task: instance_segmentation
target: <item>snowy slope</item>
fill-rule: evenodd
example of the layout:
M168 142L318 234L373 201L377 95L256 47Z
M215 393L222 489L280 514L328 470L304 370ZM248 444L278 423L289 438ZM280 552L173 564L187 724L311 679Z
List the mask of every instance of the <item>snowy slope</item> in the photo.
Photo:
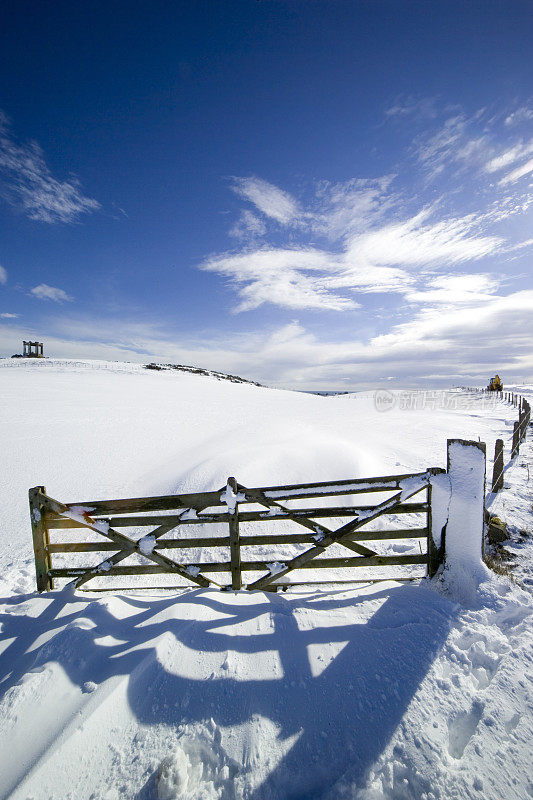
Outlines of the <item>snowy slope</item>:
M0 504L4 521L0 531L0 573L9 586L26 591L34 587L32 549L28 526L27 489L43 484L50 495L63 502L219 489L231 474L247 486L331 480L425 470L429 466L445 466L447 437L483 438L491 457L496 437L511 432L516 411L503 403L485 405L478 399L449 393L451 409L434 408L444 396L425 398L425 408L402 408L401 402L387 412L377 410L372 393L353 396L325 397L240 385L182 373L146 371L141 365L52 360L34 361L0 360L1 435L8 461L0 482Z
M166 372L150 372L133 365L48 360L43 362L0 362L2 446L0 556L2 583L0 647L0 797L15 800L154 800L193 800L341 798L404 800L463 798L526 798L533 794L529 747L533 737L530 596L504 578L490 577L468 608L458 604L443 585L382 583L357 589L319 593L295 590L283 595L194 590L179 594L137 592L100 595L64 591L35 595L26 489L43 483L51 495L65 501L219 488L230 474L249 485L326 480L417 470L445 464L446 437L484 439L491 455L494 439L510 431L516 411L501 403L484 406L460 392L460 401L422 400L426 407L410 408L399 399L389 411L376 410L373 395L322 397L221 382L210 378ZM528 445L506 475L506 488L498 499L508 516L517 510L522 531L531 526L531 495L527 477Z

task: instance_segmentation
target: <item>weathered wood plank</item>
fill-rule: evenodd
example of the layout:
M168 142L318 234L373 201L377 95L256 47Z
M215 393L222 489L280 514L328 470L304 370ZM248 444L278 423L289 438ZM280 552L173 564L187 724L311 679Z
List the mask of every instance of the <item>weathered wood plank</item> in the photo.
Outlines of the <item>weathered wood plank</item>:
M424 473L410 488L403 489L392 497L384 501L366 514L344 525L336 531L329 534L318 544L292 559L281 572L275 574L281 577L293 569L314 559L333 543L340 542L356 530L381 515L385 510L391 510L402 501L408 499L426 487L428 483L428 474ZM248 586L247 589L258 589L263 588L273 581L275 576L269 573Z
M284 519L326 518L347 517L362 514L376 506L368 505L366 506L342 506L326 508L296 509L290 509L288 513L283 513L272 515L267 511L239 512L239 522L259 521L264 522L274 522ZM180 519L180 515L160 515L154 516L142 515L118 517L92 517L97 521L107 521L112 528L122 527L147 527L158 524L173 524L175 527L189 525L230 523L228 513L208 514L201 513L196 519ZM64 529L85 528L83 524L51 514L47 514L47 524L49 529ZM399 504L392 514L403 514L423 512L427 510L427 502ZM278 503L267 507L283 509Z
M311 568L305 564L298 565L293 569L328 569L344 567L398 566L427 564L427 555L411 555L383 556L379 555L370 557L325 558L315 559ZM104 573L100 573L97 577L104 578L115 575L171 574L175 571L157 565L130 565L126 566L115 566ZM231 562L211 563L200 562L188 565L207 573L214 573L231 572ZM58 567L52 568L49 573L51 576L64 578L81 576L93 567L70 567L66 568ZM266 569L268 562L260 561L241 561L241 571L262 571ZM278 575L271 576L276 579Z
M161 496L107 500L94 500L69 503L68 507L81 506L90 507L92 516L127 513L140 511L144 509L152 511L158 510L162 511L183 508L201 508L214 507L223 505L220 499L223 488L216 491ZM263 487L256 487L259 492L276 492L275 500L294 498L303 499L308 497L331 496L343 494L355 494L368 492L389 491L396 489L403 479L422 476L426 473L409 473L397 475L378 477L348 479L348 480Z
M492 486L491 488L492 492L497 492L503 488L504 484L503 478L504 474L504 443L502 439L497 439L495 443L495 452L493 465Z
M344 493L354 494L359 493L381 491L375 486L383 486L383 492L399 488L399 483L406 478L422 477L427 473L421 472L376 477L348 479L337 481L333 481L262 487L258 487L258 490L271 496L271 492L277 493L273 499L281 500L295 497L295 490L298 490L298 497L306 497L306 494L300 494L300 490L309 491L311 497L324 496L323 489L328 489L326 496ZM351 490L352 485L355 489Z
M239 495L236 479L233 477L228 478L226 492L231 493L235 496L234 502L235 504L233 510L229 506L229 527L230 549L232 584L232 589L237 590L242 589L241 566L241 560L239 536L239 516L237 496Z
M428 576L433 578L442 562L443 554L443 548L437 548L433 539L432 530L432 486L430 481L428 488L428 501L427 524L427 543L428 565ZM431 468L428 472L432 475L442 474L446 471L441 468Z
M281 534L240 536L240 547L250 547L258 545L266 545L311 543L316 541L310 533ZM158 540L155 547L156 550L167 549L183 549L201 547L213 548L229 546L230 541L229 537L199 537L188 539L180 539ZM426 538L428 529L423 528L355 532L352 538L358 541L374 541L398 539L413 539ZM116 551L116 546L112 542L100 542L83 543L79 542L51 543L47 548L48 552L53 553L82 552L93 552Z
M423 579L426 575L418 575L420 576L375 578L371 579L367 578L359 579L331 580L325 578L320 581L300 581L275 583L269 584L269 590L279 588L285 590L291 587L308 586L317 586L342 585L365 584L394 581L397 582L406 582L419 581Z
M215 491L175 495L107 500L97 500L73 502L68 504L68 508L80 506L91 508L91 513L96 516L136 512L144 510L159 511L193 508L198 509L223 505L220 499L221 490Z
M121 549L122 558L126 558L133 552L139 553L158 564L169 569L169 571L174 571L202 587L209 586L211 582L207 579L200 575L192 575L187 572L186 568L158 552L145 553L141 553L136 542L110 527L106 530L101 528L92 518L87 517L86 527L96 533L117 543ZM62 514L69 511L68 507L60 503L49 496L45 496L42 501L46 508L53 511L58 514ZM82 581L76 582L79 586Z
M134 549L122 549L90 569L83 575L78 578L75 583L76 587L78 588L92 578L101 575L103 571L107 572L113 566L124 560L134 553L140 553L139 546L137 543ZM165 534L172 530L172 526L166 525L159 528L151 534L156 538ZM147 556L149 555L143 552L143 555Z
M46 490L44 486L30 488L29 493L30 516L32 532L35 564L37 589L39 592L51 590L53 587L53 580L50 576L49 571L52 565L50 554L48 550L49 540L49 536L47 526L44 517L44 507L43 500L46 496Z
M511 458L515 457L519 454L520 436L520 425L519 421L514 421L513 432L512 447L511 454Z
M288 588L292 587L315 586L327 587L331 585L344 585L365 584L394 581L397 582L410 582L419 581L423 579L426 575L417 575L419 576L378 578L372 579L367 578L363 579L331 580L326 578L320 581L298 581L275 584L271 584L268 591L273 591L279 588L285 591ZM190 591L192 587L189 585L182 584L180 585L114 586L83 589L79 590L82 591L99 593L112 592L131 592L144 591L157 592Z
M305 516L300 516L276 501L268 497L262 492L256 489L249 489L239 484L239 488L245 495L247 499L265 506L271 510L273 509L279 512L283 512L283 516L287 517L293 521L313 531L317 536L326 537L332 533L330 529L310 519L308 514ZM374 551L361 545L354 544L353 547L355 551L365 555L373 555Z

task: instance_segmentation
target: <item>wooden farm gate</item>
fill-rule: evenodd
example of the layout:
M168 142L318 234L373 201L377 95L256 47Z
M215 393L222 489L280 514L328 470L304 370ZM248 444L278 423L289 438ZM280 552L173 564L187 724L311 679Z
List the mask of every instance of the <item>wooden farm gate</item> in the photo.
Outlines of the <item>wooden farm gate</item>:
M44 487L34 487L29 494L38 591L52 590L55 578L70 579L77 588L94 578L171 573L201 587L213 586L222 589L270 589L285 585L279 580L294 570L332 570L343 568L424 565L431 577L436 571L442 558L431 537L431 477L446 470L432 468L420 473L328 482L255 488L247 488L232 478L218 491L144 498L91 501L64 504L48 496ZM310 545L306 548L296 547L292 556L264 561L242 559L242 547L248 552L258 545ZM402 539L418 539L420 553L393 555L378 553L367 543ZM241 535L240 522L268 523L271 528L281 520L290 520L302 528L301 532L256 533ZM53 554L103 553L95 565L53 566ZM222 561L191 563L186 554L194 548L225 548L229 558ZM183 529L190 525L205 525L227 523L229 534L188 538ZM388 527L378 530L368 529L368 524L380 517L397 526L396 516L409 514L409 527ZM324 554L332 544L341 544L350 554L328 558ZM373 503L353 505L353 495L372 495ZM118 529L149 529L139 538L133 538ZM97 541L74 541L79 532L97 534ZM351 504L322 505L324 498L335 498L334 503L344 496ZM348 519L339 527L328 527L323 521L329 519ZM226 584L209 576L231 573L231 584ZM120 565L132 555L140 563ZM178 550L179 556L171 558L167 553ZM306 501L303 507L294 507L296 502ZM253 577L243 582L243 572Z

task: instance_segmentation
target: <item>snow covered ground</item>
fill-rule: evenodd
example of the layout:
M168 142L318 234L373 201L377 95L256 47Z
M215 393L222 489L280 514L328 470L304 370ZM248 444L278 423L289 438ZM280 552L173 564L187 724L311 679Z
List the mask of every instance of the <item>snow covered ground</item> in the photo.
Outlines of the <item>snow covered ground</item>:
M525 589L489 572L472 602L462 606L444 582L405 584L392 582L315 592L295 588L281 595L209 591L84 593L64 589L36 596L27 499L28 487L43 484L50 495L64 501L197 491L222 487L230 474L248 486L331 480L416 471L445 464L447 438L482 439L491 458L496 437L508 440L517 411L505 404L462 392L361 394L323 397L234 384L209 378L172 372L150 372L137 365L63 361L22 362L0 361L2 468L0 476L0 797L16 800L154 800L193 800L340 798L411 800L457 798L532 798L531 767L533 665L527 566L531 561L531 444L527 442L505 475L505 489L491 501L491 510L509 523L517 560L516 572Z

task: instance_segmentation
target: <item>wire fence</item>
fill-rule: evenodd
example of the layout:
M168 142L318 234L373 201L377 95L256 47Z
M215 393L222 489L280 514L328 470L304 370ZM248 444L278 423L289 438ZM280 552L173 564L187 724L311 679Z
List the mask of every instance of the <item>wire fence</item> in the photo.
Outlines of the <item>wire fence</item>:
M518 409L518 418L514 423L512 437L500 438L496 440L493 464L493 472L491 486L487 492L486 497L496 494L503 486L503 477L505 472L519 454L520 444L526 437L528 429L531 423L531 407L525 397L514 392L506 391L494 391L487 389L477 389L465 386L466 391L477 392L483 395L490 394L500 400L508 403ZM510 459L505 463L504 455L506 448L510 449Z

